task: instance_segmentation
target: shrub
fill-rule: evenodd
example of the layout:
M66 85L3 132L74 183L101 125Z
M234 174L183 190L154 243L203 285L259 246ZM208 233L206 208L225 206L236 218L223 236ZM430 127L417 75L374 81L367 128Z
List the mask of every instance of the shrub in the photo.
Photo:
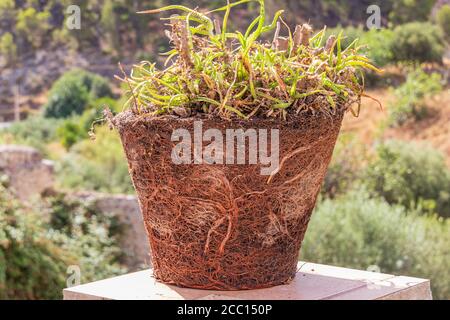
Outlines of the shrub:
M323 45L325 45L326 40L332 35L337 35L342 32L343 35L345 35L342 40L341 45L344 50L350 46L355 40L360 39L362 38L365 33L365 32L362 26L354 27L356 26L346 26L348 27L336 26L338 27L331 28L327 28L325 34L322 44Z
M59 193L45 200L49 218L47 224L49 229L54 231L51 238L54 243L58 244L62 249L72 254L74 261L71 263L79 266L81 271L81 282L89 282L106 278L123 273L127 270L120 263L123 257L123 253L118 244L123 232L123 227L117 217L106 214L100 214L92 203L86 202L82 202L63 193Z
M427 21L430 15L434 4L435 4L436 0L393 0L392 3L392 8L389 14L389 20L395 24L402 24L414 21Z
M90 96L89 95L90 101L106 97L112 97L113 95L111 88L107 79L99 75L89 72L81 70L76 70L78 71L73 71L73 75L77 75L81 80L83 84L89 92Z
M392 62L394 55L391 49L393 42L396 41L394 32L390 29L380 29L382 30L371 29L363 34L360 40L360 44L367 46L367 54L374 63L378 66L384 66Z
M8 32L5 32L0 38L0 55L1 55L5 56L7 64L11 64L15 61L17 53L17 48L14 42L14 40L12 34Z
M388 203L395 204L400 204L409 208L424 207L430 211L437 211L441 216L450 217L450 172L446 165L443 157L440 153L433 149L424 145L397 141L388 141L378 146L376 159L367 167L367 175L365 180L369 187L369 189L385 199Z
M406 275L431 279L433 297L439 299L450 299L450 257L448 249L448 244L450 240L450 220L439 219L434 216L421 216L398 205L390 206L386 201L377 198L371 199L362 187L360 190L351 192L334 200L328 199L318 204L305 237L300 256L302 260L359 269L367 269L373 266L378 266L383 273L389 273L399 275Z
M444 45L443 34L439 27L428 22L414 22L398 26L394 30L394 41L392 41L391 50L395 62L413 61L414 62L442 62L442 58L444 53Z
M355 135L348 133L341 133L336 144L330 164L321 190L323 195L330 197L334 197L350 189L354 183L358 182L362 178L366 152L364 146Z
M103 115L103 108L109 108L116 109L116 101L111 98L100 98L89 103L85 110L81 116L74 116L65 120L57 129L57 135L59 138L62 145L67 149L71 147L75 144L89 137L89 132L94 129L94 126L104 122Z
M3 13L7 11L10 11L14 10L15 4L14 0L3 0L0 4L0 13Z
M1 131L0 139L1 143L12 144L18 144L27 145L36 148L45 156L49 156L48 144L58 140L55 129L61 124L62 120L44 118L40 116L32 116L23 121L14 123L9 127Z
M441 28L445 34L448 40L450 40L450 5L446 5L442 6L442 7L438 12L436 16L436 19L438 24Z
M41 12L35 11L37 10L31 7L19 11L17 17L16 29L18 34L35 48L41 47L44 42L48 32L50 29L49 18L50 20L50 13L45 11Z
M84 110L85 106L88 101L89 97L88 91L84 85L74 77L67 77L63 77L56 81L53 85L50 91L48 101L44 108L44 113L46 117L61 118L65 118L77 114L81 114Z
M66 73L57 80L53 85L49 94L49 99L47 103L44 107L46 117L65 118L75 114L81 114L85 109L88 102L99 98L112 96L112 92L107 80L99 76L83 70L73 70Z
M338 35L341 31L345 36L342 41L342 48L345 49L356 40L358 40L358 45L366 46L361 50L378 66L383 66L392 61L391 43L394 39L394 32L389 29L382 29L380 30L372 29L366 32L361 26L357 27L352 26L344 27L339 26L334 28L330 28L326 30L326 35L323 40L323 45L330 35Z
M105 30L106 36L105 38L108 39L108 43L110 48L115 50L119 50L120 46L120 34L118 31L119 20L116 11L117 4L110 0L106 0L102 7L101 16L101 27Z
M81 270L81 282L87 282L97 280L124 272L118 263L121 255L117 245L118 235L116 221L108 217L97 215L90 209L78 202L69 201L65 196L60 195L55 198L28 206L20 204L7 189L0 186L0 299L61 299L62 290L66 285L66 271L69 265L78 265ZM67 216L67 220L61 220L61 213Z
M394 90L395 102L390 105L390 117L389 121L391 126L401 125L411 119L416 120L420 120L427 115L426 100L428 97L441 91L442 91L443 87L441 83L441 76L436 73L429 75L420 69L418 69L409 73L405 83L401 85Z
M99 127L96 131L96 139L95 143L89 140L82 141L72 147L70 153L57 165L58 179L60 185L66 187L76 189L92 190L115 193L130 193L134 191L129 176L127 164L120 141L117 135L105 127Z
M51 241L48 237L41 218L35 212L20 205L7 190L0 186L0 299L36 299L57 298L61 296L61 289L64 288L66 266L64 254L60 247Z
M70 119L65 121L62 125L57 128L57 134L60 139L61 144L67 149L68 149L73 145L78 142L88 137L88 131L83 128L80 124L73 119Z
M81 116L85 118L86 123L89 122L89 118L88 114L90 115L90 119L92 119L86 128L89 129L93 121L103 117L103 111L106 107L110 109L114 112L118 112L122 109L118 107L124 105L120 103L116 100L110 97L103 97L98 99L93 100L88 104L86 112ZM119 101L120 102L120 98Z

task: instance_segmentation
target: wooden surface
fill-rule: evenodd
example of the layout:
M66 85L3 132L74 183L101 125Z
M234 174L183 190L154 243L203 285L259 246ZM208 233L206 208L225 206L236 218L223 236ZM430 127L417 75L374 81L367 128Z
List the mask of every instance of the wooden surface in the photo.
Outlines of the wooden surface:
M218 291L181 288L156 282L152 275L151 269L64 289L64 300L71 300L109 299L120 300L169 300L217 299L222 300L233 299L238 300L243 299L260 300L322 300L333 299L367 300L384 299L390 300L401 299L432 299L429 280L423 279L342 268L310 263L299 262L299 270L295 279L289 284L266 289L239 291Z

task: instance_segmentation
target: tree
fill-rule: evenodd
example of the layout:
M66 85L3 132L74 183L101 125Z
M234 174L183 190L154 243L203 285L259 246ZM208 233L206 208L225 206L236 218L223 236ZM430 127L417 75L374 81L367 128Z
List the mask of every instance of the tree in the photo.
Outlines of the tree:
M14 1L12 0L4 0L0 1L0 30L12 31L12 26L16 25L15 24L15 8Z
M394 30L394 37L395 41L392 42L391 49L393 56L393 60L397 62L409 61L420 62L442 62L442 57L444 53L444 37L440 28L429 22L413 22L397 26Z
M80 69L75 69L66 73L57 80L53 85L50 91L48 102L44 107L46 117L55 118L65 118L75 114L82 114L88 102L104 97L112 97L112 92L107 80L100 76Z
M115 6L112 0L106 0L103 6L101 13L101 24L106 33L108 41L109 48L119 51L120 47L120 37L117 29L118 21L117 16L115 12Z
M436 18L438 24L441 28L445 34L447 38L447 40L450 40L450 5L444 5L438 12Z
M392 9L389 15L389 20L396 25L410 22L415 21L427 21L429 18L433 7L435 3L435 0L396 0L392 2Z
M7 32L0 37L0 55L1 55L5 56L7 65L8 64L12 64L15 60L17 55L17 48L14 42L14 41L13 37L11 33Z
M29 44L35 48L41 47L45 40L46 35L50 28L49 21L50 16L49 12L37 12L36 9L30 7L24 10L20 10L17 17L16 30L19 36L26 40Z

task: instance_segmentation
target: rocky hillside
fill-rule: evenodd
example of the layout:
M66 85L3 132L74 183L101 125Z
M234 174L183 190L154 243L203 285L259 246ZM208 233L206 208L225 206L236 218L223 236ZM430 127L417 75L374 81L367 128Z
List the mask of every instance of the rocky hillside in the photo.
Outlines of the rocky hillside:
M23 114L29 109L37 109L45 100L45 93L53 82L65 71L74 67L81 67L110 77L117 71L116 62L138 61L143 59L158 60L158 52L164 51L168 45L168 41L163 32L164 25L159 22L160 15L136 15L137 11L175 3L169 0L145 1L128 0L114 1L109 0L75 1L82 13L82 28L78 30L68 30L66 26L67 8L73 2L48 0L37 1L25 0L21 1L5 0L0 3L0 122L14 119L15 86L18 85L19 103ZM268 16L280 9L285 9L286 22L292 26L309 21L317 30L324 25L331 27L338 25L365 25L368 6L376 4L381 7L382 25L404 23L409 21L426 20L435 14L438 9L450 0L403 0L399 1L387 0L380 1L364 0L330 0L324 1L266 0ZM254 17L257 6L251 2L235 8L231 19L234 27L239 29ZM224 0L185 0L176 2L190 7L215 8L225 4Z

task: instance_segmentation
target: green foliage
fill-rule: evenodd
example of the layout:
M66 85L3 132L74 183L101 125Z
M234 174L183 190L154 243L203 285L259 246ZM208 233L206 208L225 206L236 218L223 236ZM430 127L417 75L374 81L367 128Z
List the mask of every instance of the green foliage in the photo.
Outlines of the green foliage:
M0 186L0 299L24 299L57 298L61 296L61 289L64 288L66 266L64 262L64 252L48 238L42 222L34 211L32 212L18 203L7 190Z
M445 34L448 40L450 40L450 5L446 5L442 6L439 10L436 16L436 19L438 24L441 28Z
M450 240L450 220L440 219L434 216L422 216L413 211L407 211L404 207L396 205L391 206L382 199L371 199L363 187L358 190L333 200L328 199L319 203L312 217L302 248L300 256L303 261L309 261L358 269L367 269L375 266L379 267L381 272L399 275L407 275L431 279L433 295L434 299L450 299L450 257L448 247Z
M133 193L133 188L129 176L127 162L125 158L120 140L116 134L105 127L100 127L96 129L96 141L84 140L75 145L71 148L70 152L61 162L57 168L59 184L64 187L86 190L92 190L115 193Z
M406 23L414 21L426 21L429 19L434 3L435 5L436 0L393 0L392 3L392 8L389 14L389 21L397 25Z
M27 40L33 47L38 48L42 46L44 42L46 35L50 28L50 26L48 22L50 17L50 13L45 11L41 12L36 11L32 6L28 8L18 12L16 27L17 32L22 38Z
M443 156L435 150L425 145L395 141L388 141L378 146L376 158L368 167L366 176L364 180L367 184L370 190L382 197L389 203L394 204L400 204L408 208L422 207L426 211L436 212L445 217L450 217L450 172L445 163Z
M441 82L442 80L440 75L436 73L429 75L419 68L409 73L405 82L394 90L395 101L390 106L390 113L389 124L392 126L401 125L411 119L415 120L419 120L423 118L427 115L427 111L426 102L427 98L442 91L443 87Z
M69 119L64 122L61 126L57 128L57 134L59 138L62 145L67 149L68 149L73 145L78 142L88 137L88 131L83 128L79 123L74 121L73 119Z
M114 99L107 97L91 101L81 116L73 116L65 120L57 129L57 135L62 145L67 149L71 147L75 144L89 137L89 132L94 130L96 125L98 125L104 122L103 115L103 111L106 107L116 111L117 107L117 103Z
M116 49L120 48L120 34L117 27L119 22L115 10L116 6L114 5L114 1L110 0L106 0L102 8L101 15L101 24L105 31L111 47L111 49Z
M44 108L44 113L46 117L57 118L65 118L77 114L81 114L84 110L89 98L88 92L84 85L75 77L64 77L64 76L56 81L53 85L50 91L48 101Z
M62 289L66 286L67 268L71 265L78 265L81 270L81 282L88 282L101 279L124 272L118 263L121 255L117 245L115 221L104 217L100 218L82 204L71 202L61 195L54 199L28 206L20 204L7 189L0 186L0 299L61 299ZM55 223L56 219L62 212L70 218L63 224Z
M336 36L342 32L343 35L346 35L342 38L341 43L342 49L346 49L347 48L356 40L360 39L364 36L365 32L362 26L350 26L344 27L339 25L333 28L327 28L325 32L325 36L323 37L321 45L325 45L326 42L328 38L332 35Z
M174 46L168 54L168 60L174 59L173 64L161 71L149 62L143 62L135 68L129 78L125 79L131 86L129 103L137 113L149 111L154 115L173 113L177 114L196 112L211 113L224 118L237 117L248 119L253 116L286 118L288 112L319 111L330 114L337 108L345 108L360 100L363 89L356 75L357 71L363 69L376 70L365 56L359 54L358 49L350 45L346 50L341 47L342 35L338 35L328 48L321 47L323 31L310 38L312 31L308 25L303 25L288 39L276 38L271 48L259 41L261 36L275 30L279 19L283 11L278 11L271 22L266 22L265 0L259 0L259 15L249 26L244 34L238 31L233 33L228 30L228 21L232 7L249 1L245 0L232 3L206 14L178 5L169 6L143 13L155 13L176 10L182 14L173 20L171 36ZM220 31L208 14L214 12L225 12ZM232 47L229 40L233 40L237 44Z
M74 115L83 113L89 101L105 97L112 97L112 92L108 82L102 77L86 71L75 69L64 74L54 83L50 91L48 101L44 108L46 117L61 118L65 118Z
M417 62L442 62L442 57L444 52L443 35L439 27L428 22L414 22L398 26L394 30L394 38L396 40L392 42L391 49L393 56L393 61L398 62L410 61Z
M89 93L90 102L91 101L102 98L109 97L114 97L108 80L101 76L87 71L81 70L72 71L74 75L76 74L81 80L83 84L87 89ZM69 76L71 73L69 71Z
M364 146L358 138L358 137L350 133L341 133L336 144L333 154L331 162L328 168L326 176L321 190L324 196L333 198L337 195L341 194L348 190L363 177L364 165L366 161L367 153Z
M120 223L117 217L104 213L100 214L92 203L86 202L74 199L64 194L58 194L46 200L46 204L49 217L48 225L50 230L54 230L57 232L52 235L52 240L64 250L71 253L75 262L74 264L80 266L82 283L103 279L116 275L124 273L126 271L120 263L123 257L123 253L118 244L123 234L123 227Z
M12 34L8 32L5 32L0 38L0 55L1 55L5 56L7 64L11 64L15 61L17 54L17 48L14 42L14 40Z
M40 116L32 116L23 121L14 123L8 128L1 130L0 139L0 143L25 145L33 147L39 150L45 156L49 156L48 144L57 141L56 129L62 122L62 120L49 118L44 118Z
M0 2L0 20L4 26L1 27L6 27L5 32L6 31L9 32L13 31L11 27L7 27L5 26L14 26L15 24L15 1L13 0L3 0L1 1Z
M4 0L0 2L0 12L2 13L6 11L7 10L13 10L15 6L15 4L14 0Z
M337 35L342 32L345 36L341 42L342 48L345 49L356 41L357 41L357 45L362 46L361 51L365 54L378 66L383 66L391 62L393 58L393 55L391 50L391 46L395 38L394 32L390 29L385 28L380 30L374 29L365 32L362 26L357 27L351 26L345 27L339 26L334 28L328 28L322 41L323 46L330 35Z
M382 30L371 29L362 35L359 43L362 45L367 46L367 54L370 59L378 66L384 66L390 63L394 58L394 54L392 50L392 45L396 40L394 32L390 29L380 29Z

